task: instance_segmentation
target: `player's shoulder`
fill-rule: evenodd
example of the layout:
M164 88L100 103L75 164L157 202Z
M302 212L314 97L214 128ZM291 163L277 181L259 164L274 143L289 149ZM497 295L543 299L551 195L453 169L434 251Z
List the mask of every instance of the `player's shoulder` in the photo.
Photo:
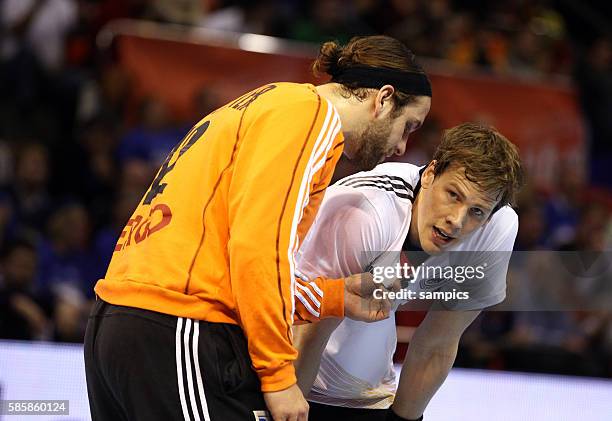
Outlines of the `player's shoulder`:
M490 219L483 229L488 237L504 237L512 235L515 236L518 229L518 216L515 210L509 205L505 205L492 215Z
M382 198L396 202L413 203L419 178L419 167L408 163L390 162L381 164L370 171L362 171L339 180L335 185L342 186L358 190L369 197Z
M377 166L374 170L360 172L344 178L329 187L326 193L326 200L328 195L338 203L345 202L354 202L358 200L366 200L370 205L370 211L387 224L393 226L401 224L410 217L415 194L416 185L418 181L418 167L404 163L385 163Z
M314 85L285 82L275 82L263 86L245 94L228 104L230 108L241 110L248 110L247 121L264 117L282 118L285 122L298 124L300 122L307 124L312 121L313 116L318 116L318 120L324 127L331 122L339 123L339 116L333 104L318 93Z
M356 189L341 185L335 184L327 188L324 197L321 210L327 213L333 213L338 214L350 209L358 209L363 213L369 214L372 216L381 216L381 213L384 213L384 207L380 207L381 201L374 195L368 194L368 192L362 189Z
M509 205L507 205L500 208L491 218L489 222L494 224L492 226L499 227L504 227L510 225L518 225L518 215L514 209Z
M287 107L296 108L302 108L306 109L327 106L327 101L320 96L313 84L285 82L274 82L251 91L248 95L257 95L258 101L252 103L261 108Z

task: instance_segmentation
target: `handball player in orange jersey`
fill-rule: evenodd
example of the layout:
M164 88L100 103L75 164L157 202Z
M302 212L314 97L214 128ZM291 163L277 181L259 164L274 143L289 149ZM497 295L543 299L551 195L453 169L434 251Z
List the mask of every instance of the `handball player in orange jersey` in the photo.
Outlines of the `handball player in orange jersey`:
M193 420L232 421L245 420L306 421L309 407L296 383L293 361L298 357L290 335L293 322L313 322L329 317L376 321L388 316L388 303L361 296L361 275L343 279L307 278L297 273L293 256L311 225L342 152L363 170L372 169L389 155L403 154L408 136L422 124L431 106L430 82L410 51L401 43L384 35L352 39L345 47L332 42L324 43L313 67L317 73L331 75L331 82L319 86L280 82L263 86L232 101L201 120L170 153L118 239L106 276L96 284L97 301L89 320L85 342L85 362L90 408L93 420Z

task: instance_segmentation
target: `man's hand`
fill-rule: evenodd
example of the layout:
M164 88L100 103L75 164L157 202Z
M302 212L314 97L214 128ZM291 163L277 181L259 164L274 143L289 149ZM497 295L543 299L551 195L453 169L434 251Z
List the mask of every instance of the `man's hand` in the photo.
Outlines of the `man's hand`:
M297 384L294 384L288 388L277 392L265 392L263 393L266 404L272 416L274 421L307 421L309 406Z
M392 304L390 300L386 299L376 299L373 292L377 289L385 291L384 285L374 283L372 273L361 273L363 274L353 275L345 278L345 296L344 300L345 310L345 316L355 320L369 322L379 321L388 318Z

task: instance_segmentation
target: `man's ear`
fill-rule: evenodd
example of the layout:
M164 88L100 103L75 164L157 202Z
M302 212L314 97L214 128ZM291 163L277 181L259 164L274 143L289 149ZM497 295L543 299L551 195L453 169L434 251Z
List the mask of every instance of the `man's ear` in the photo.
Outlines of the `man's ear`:
M391 112L394 106L393 95L395 91L394 87L390 85L385 85L380 88L376 94L375 98L374 107L374 112L376 118L387 112Z
M433 183L435 176L435 172L434 172L436 161L432 160L428 165L425 170L421 176L421 188L425 189L430 188Z

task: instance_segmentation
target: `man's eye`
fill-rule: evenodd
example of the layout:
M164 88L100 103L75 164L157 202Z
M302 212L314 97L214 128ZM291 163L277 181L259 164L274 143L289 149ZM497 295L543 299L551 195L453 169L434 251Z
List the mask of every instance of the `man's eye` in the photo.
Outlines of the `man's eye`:
M484 212L481 209L477 208L473 208L472 210L475 215L480 218L484 216Z
M450 189L448 192L450 197L453 199L459 198L458 197L458 196L454 191L450 191Z

